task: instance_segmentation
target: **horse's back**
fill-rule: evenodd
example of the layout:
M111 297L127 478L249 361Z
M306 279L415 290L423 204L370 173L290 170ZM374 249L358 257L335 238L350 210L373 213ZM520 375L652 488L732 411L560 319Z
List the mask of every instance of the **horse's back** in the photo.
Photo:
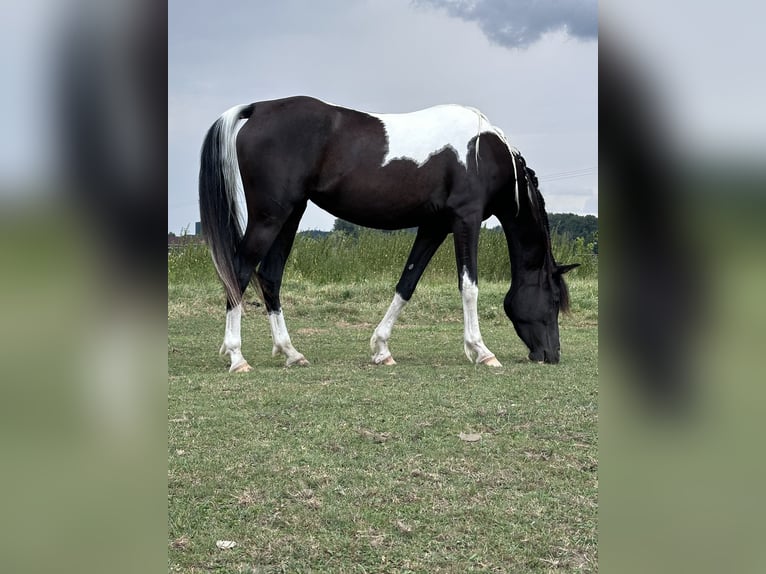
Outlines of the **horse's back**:
M452 104L439 105L413 112L397 114L369 113L339 106L306 96L296 96L284 99L256 102L251 116L241 129L237 141L237 152L248 203L312 201L335 216L366 226L388 228L414 227L424 220L446 212L451 203L486 203L485 193L477 175L480 139L486 132L497 133L484 114L473 108Z
M313 151L321 154L323 146L342 147L355 160L361 155L378 157L382 149L381 168L395 159L409 160L420 166L439 151L446 148L452 149L463 166L468 167L468 155L473 143L484 133L492 133L505 140L502 131L492 125L484 114L475 108L454 104L442 104L407 113L378 113L361 111L343 107L308 96L295 96L281 99L255 102L253 114L240 131L239 139L245 141L250 148L260 145L283 146L286 153L305 155Z
M275 187L285 188L288 180L292 186L304 185L316 168L333 128L335 114L331 106L317 99L305 96L296 96L282 99L256 102L251 116L240 129L237 138L237 152L242 180L245 188L265 190ZM248 193L248 201L256 194Z
M245 153L260 145L273 146L290 146L298 152L302 151L300 143L308 144L312 139L327 138L332 127L333 117L333 107L317 99L305 96L295 96L287 98L257 102L253 104L253 113L240 130L238 137L238 153L241 149Z

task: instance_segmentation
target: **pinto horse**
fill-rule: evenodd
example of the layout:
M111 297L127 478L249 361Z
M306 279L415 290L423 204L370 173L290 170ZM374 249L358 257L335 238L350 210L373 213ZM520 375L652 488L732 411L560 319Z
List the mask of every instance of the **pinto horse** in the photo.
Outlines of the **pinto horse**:
M220 353L230 356L230 373L251 370L242 354L240 333L243 293L254 275L268 314L273 341L273 354L283 353L288 365L309 363L291 342L280 302L282 275L301 219L309 200L337 217L363 226L385 229L418 228L416 238L397 285L393 301L371 336L372 361L376 364L396 364L387 345L392 329L434 253L451 232L454 238L459 287L464 308L464 350L470 361L490 366L502 366L482 340L477 313L478 286L477 265L478 238L482 221L493 215L499 219L507 240L511 266L511 287L503 302L505 311L534 361L556 363L560 360L558 313L568 308L568 293L562 274L577 265L557 265L552 254L547 217L535 174L520 154L478 109L456 105L442 105L406 114L375 114L348 109L304 96L236 106L225 112L211 127L203 142L199 186L201 223L217 271L227 294L226 331ZM240 120L247 120L238 131Z

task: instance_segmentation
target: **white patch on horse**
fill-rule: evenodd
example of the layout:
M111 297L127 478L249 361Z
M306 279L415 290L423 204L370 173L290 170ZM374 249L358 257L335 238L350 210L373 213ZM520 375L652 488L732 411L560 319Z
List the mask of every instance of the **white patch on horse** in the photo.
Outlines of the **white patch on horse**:
M295 364L305 365L309 363L304 356L293 347L286 325L282 311L280 310L268 314L270 324L273 342L272 357L282 352L286 357L286 362L287 366Z
M243 124L237 125L240 120L239 114L247 105L239 105L231 108L222 114L223 125L222 126L224 133L231 133L231 137L226 140L222 150L224 175L227 185L227 189L232 191L236 205L236 211L241 233L247 228L247 210L246 201L237 159L236 145L237 135Z
M467 167L468 145L471 139L485 132L495 131L484 115L476 109L458 105L449 104L436 106L415 112L399 114L368 114L382 121L386 133L388 148L382 164L384 166L396 159L408 159L421 166L432 156L447 148L453 149L460 163ZM476 152L478 158L478 148Z
M478 286L469 277L468 271L465 267L463 270L461 294L462 295L464 315L464 348L466 355L470 361L477 363L482 363L492 366L501 366L491 351L485 346L480 332L478 318Z
M227 311L225 332L223 344L220 349L220 354L229 355L231 362L230 373L247 367L247 362L244 358L241 352L241 325L242 305L241 303Z
M370 340L370 346L373 353L372 360L373 364L393 364L393 359L388 347L387 343L395 323L402 310L407 303L397 292L384 317L376 328Z

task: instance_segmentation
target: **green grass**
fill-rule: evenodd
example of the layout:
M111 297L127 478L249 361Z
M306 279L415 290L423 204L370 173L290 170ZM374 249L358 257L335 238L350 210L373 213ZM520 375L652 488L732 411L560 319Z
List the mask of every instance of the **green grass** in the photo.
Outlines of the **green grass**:
M169 269L168 568L171 572L528 572L597 571L597 345L598 293L595 279L572 276L573 313L561 318L562 364L555 366L532 364L501 309L507 282L481 281L480 316L484 340L505 366L496 370L470 365L462 351L462 311L455 280L424 279L394 330L390 346L398 365L386 368L369 364L369 336L390 302L398 272L386 278L338 283L310 282L291 273L284 284L282 300L294 344L312 363L311 367L285 369L283 357L272 358L267 318L261 307L248 305L243 321L243 350L254 370L248 374L228 375L227 360L217 354L224 328L222 289L210 276L205 258L197 267ZM238 545L229 551L216 549L216 540L234 540ZM480 433L479 443L462 442L459 433ZM189 252L174 255L193 260Z
M317 284L338 283L354 283L378 279L395 285L414 241L414 234L407 232L384 233L364 228L357 238L337 232L321 239L300 235L296 238L285 272L285 278ZM169 254L168 268L170 280L174 282L207 282L216 280L215 271L209 263L209 256L206 246L199 244L190 244ZM480 234L478 267L480 280L496 282L510 282L510 268L507 244L503 233L482 229ZM551 239L555 259L561 263L581 263L576 272L579 277L598 278L598 263L591 244L587 244L580 238L573 240L554 233ZM453 240L450 236L442 245L433 258L423 276L423 282L456 282L456 269Z

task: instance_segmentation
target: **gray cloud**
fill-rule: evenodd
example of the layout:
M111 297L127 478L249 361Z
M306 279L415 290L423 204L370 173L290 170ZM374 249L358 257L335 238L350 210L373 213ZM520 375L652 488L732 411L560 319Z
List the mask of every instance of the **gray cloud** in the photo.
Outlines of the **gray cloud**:
M198 221L197 181L201 141L214 119L232 105L298 94L311 95L357 109L381 112L406 112L441 103L459 103L479 107L524 154L528 163L541 175L581 172L597 164L597 45L593 42L573 42L563 35L544 36L533 49L510 52L489 44L480 27L429 5L417 7L413 0L360 1L350 0L255 2L244 0L227 0L225 10L215 2L172 0L168 4L168 230L176 233ZM541 181L550 212L579 211L587 197L568 197L563 186L596 187L598 174L590 172L575 179ZM301 229L331 229L335 218L311 204L301 223ZM524 78L525 90L518 90L517 78Z
M477 23L485 35L493 42L509 48L525 48L537 41L544 33L562 30L571 36L585 40L596 39L598 34L598 11L597 0L538 0L533 2L525 1L493 0L412 0L415 5L445 9L449 15Z

